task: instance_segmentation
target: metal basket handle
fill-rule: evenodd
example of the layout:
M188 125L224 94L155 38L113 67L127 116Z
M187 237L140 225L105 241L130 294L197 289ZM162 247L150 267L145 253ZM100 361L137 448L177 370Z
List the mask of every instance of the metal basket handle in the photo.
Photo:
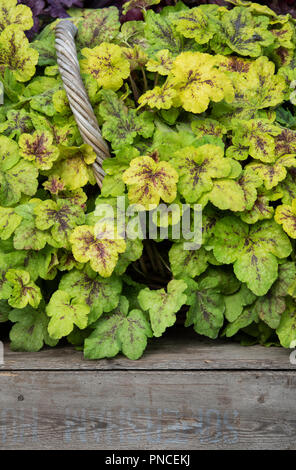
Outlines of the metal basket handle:
M69 103L84 142L90 145L96 153L96 161L93 165L93 170L98 185L101 189L105 172L102 168L102 163L105 158L110 157L109 149L107 143L103 138L95 115L80 74L80 68L77 56L77 52L74 39L77 32L76 26L70 20L61 20L55 28L56 39L55 44L57 56L57 61L65 90L69 101Z

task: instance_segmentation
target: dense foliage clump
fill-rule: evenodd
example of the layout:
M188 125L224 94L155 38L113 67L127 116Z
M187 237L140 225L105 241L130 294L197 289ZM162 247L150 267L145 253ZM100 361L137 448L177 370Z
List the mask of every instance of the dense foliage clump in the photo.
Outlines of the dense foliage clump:
M182 1L157 13L147 8L159 2L143 0L144 21L131 21L120 25L118 10L114 7L98 10L71 10L72 20L78 27L77 44L82 76L105 139L109 144L112 156L103 162L106 175L100 192L91 167L96 157L91 147L83 143L69 106L56 63L54 44L54 28L58 20L47 26L30 45L24 34L33 24L30 8L16 4L16 0L4 0L0 9L0 73L4 88L4 103L0 109L0 322L13 322L10 335L13 350L37 351L45 345L54 346L63 338L84 349L87 358L111 357L121 352L133 360L141 356L150 337L159 337L185 313L185 326L192 326L197 333L210 337L239 337L244 343L279 344L291 348L296 342L296 268L295 264L296 208L296 124L293 101L296 72L296 40L295 21L288 15L280 16L265 6L240 0L230 9L216 5L203 5L190 9ZM188 244L196 242L196 236L174 238L174 227L189 215L193 220L195 204L202 206L202 244L196 249L185 249ZM130 232L112 239L110 216L103 211L107 203L117 217L122 210ZM168 236L142 240L138 219L152 221L156 228L167 228ZM181 210L170 210L170 203ZM132 7L132 0L124 8ZM151 209L160 206L160 212Z

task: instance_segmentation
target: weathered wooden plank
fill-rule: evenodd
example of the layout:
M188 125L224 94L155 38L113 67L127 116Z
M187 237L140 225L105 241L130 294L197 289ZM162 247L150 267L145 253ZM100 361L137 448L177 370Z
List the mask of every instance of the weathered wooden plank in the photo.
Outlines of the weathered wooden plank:
M9 350L9 345L5 346L5 363L0 370L47 370L113 370L117 369L132 370L165 370L169 369L182 370L237 369L262 369L295 370L296 365L291 364L289 358L291 351L283 348L255 346L245 347L235 342L216 340L212 341L201 337L188 329L177 328L172 330L164 337L152 340L143 357L137 361L132 361L120 356L113 359L96 361L83 360L82 353L69 346L62 348L46 349L36 353L16 353Z
M5 449L76 449L264 449L296 449L296 377L293 372L253 371L136 371L92 371L41 371L0 372L0 448Z

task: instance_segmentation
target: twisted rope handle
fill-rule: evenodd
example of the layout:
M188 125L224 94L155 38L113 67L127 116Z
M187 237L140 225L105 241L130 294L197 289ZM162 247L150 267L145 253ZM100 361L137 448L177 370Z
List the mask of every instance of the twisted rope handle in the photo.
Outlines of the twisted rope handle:
M84 142L90 145L96 153L96 161L93 165L93 169L96 180L100 188L105 174L102 168L102 163L105 158L110 157L108 146L103 138L95 115L80 75L80 68L77 56L77 52L74 39L77 32L76 26L70 20L61 20L55 30L56 39L55 44L57 56L57 61L65 90L69 101L69 103Z

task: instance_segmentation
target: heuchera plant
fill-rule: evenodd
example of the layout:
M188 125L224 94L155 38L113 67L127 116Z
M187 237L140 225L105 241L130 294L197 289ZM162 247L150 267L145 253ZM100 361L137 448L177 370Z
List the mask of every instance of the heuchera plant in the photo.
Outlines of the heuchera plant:
M37 351L45 345L54 346L63 338L83 350L88 359L111 357L121 352L131 359L138 359L146 348L148 338L160 336L186 314L185 325L210 338L221 336L240 338L244 344L279 344L288 348L296 344L296 277L295 254L296 224L296 130L294 107L289 100L292 90L290 85L296 78L296 39L295 22L289 15L279 16L266 6L237 0L231 10L217 5L204 5L190 9L181 2L158 13L146 8L157 1L143 1L144 20L120 25L118 10L114 7L98 10L71 10L72 19L78 27L77 44L82 76L105 139L109 144L111 155L103 164L106 175L100 192L92 170L95 154L91 147L83 143L70 109L57 67L54 45L54 22L46 27L31 45L23 32L34 24L29 8L16 4L16 0L3 0L0 9L0 73L4 88L4 103L0 108L0 322L12 322L10 337L13 350ZM141 216L149 218L151 205L160 206L166 216L171 203L190 208L192 218L194 204L202 205L202 244L198 249L185 250L186 238L173 239L173 228L186 213L153 218L157 226L168 225L168 239L144 240L140 237L110 238L110 222L100 209L106 204L118 211L118 196L127 210L133 204L141 208ZM127 218L133 221L134 213L125 212Z

